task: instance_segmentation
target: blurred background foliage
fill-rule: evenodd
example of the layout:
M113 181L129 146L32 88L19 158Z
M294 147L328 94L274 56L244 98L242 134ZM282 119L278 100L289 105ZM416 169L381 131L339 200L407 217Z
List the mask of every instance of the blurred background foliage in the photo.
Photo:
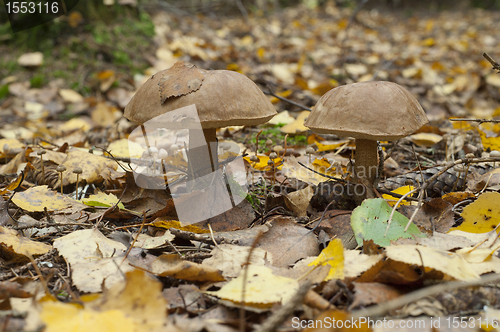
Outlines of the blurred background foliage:
M218 17L226 15L254 15L263 16L274 13L285 7L297 5L302 2L311 8L321 9L327 1L334 1L338 7L356 8L362 3L365 9L376 9L382 11L398 12L409 17L415 15L420 11L435 12L452 9L466 10L470 8L478 7L488 10L500 10L500 0L318 0L137 0L89 0L80 0L75 8L50 24L46 24L13 34L10 28L3 3L0 8L0 77L6 77L10 75L27 76L33 87L43 86L51 80L59 78L64 79L68 86L84 94L88 94L89 87L82 83L93 73L111 68L129 77L142 72L149 66L148 57L153 56L157 46L154 41L155 28L150 15L161 9L178 15L180 21L184 15L204 15ZM34 51L42 52L44 56L44 64L34 72L17 64L17 59L21 54Z

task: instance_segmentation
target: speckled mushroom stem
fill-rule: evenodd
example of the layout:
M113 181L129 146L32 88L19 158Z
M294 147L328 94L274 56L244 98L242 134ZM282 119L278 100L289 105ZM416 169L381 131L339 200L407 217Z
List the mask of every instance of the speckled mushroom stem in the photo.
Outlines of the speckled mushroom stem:
M190 164L195 175L195 178L209 174L218 169L217 143L216 136L216 128L209 128L207 129L203 129L203 131L190 129L189 132L190 148L188 153L188 157L190 160ZM206 147L206 146L208 146L208 151Z
M355 163L356 167L355 168L357 177L362 178L368 179L370 183L373 183L377 176L378 170L378 163L377 140L356 139L355 144L356 144Z

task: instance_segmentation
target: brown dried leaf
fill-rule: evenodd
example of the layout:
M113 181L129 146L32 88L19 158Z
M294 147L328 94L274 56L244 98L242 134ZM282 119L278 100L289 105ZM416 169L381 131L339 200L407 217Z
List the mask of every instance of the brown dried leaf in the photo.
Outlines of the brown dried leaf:
M168 99L172 97L176 97L189 94L190 93L198 90L201 86L204 78L203 71L199 69L194 65L183 61L178 61L170 68L158 74L162 76L158 84L162 104Z

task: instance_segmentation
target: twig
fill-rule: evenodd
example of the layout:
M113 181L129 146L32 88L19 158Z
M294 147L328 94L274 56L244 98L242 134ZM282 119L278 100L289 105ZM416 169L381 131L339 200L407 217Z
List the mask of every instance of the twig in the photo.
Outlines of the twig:
M488 122L493 123L500 123L500 120L488 119L483 119L465 118L454 118L452 119L448 119L451 121L462 121L477 122L480 124Z
M136 242L141 233L143 228L145 224L146 218L146 211L143 211L143 221L137 233L137 235L133 240L126 252L121 264L126 260L128 255Z
M308 167L303 164L304 163L298 162L298 164L312 172L313 172L326 178L342 183L346 183L347 182L343 179L336 178L319 172Z
M291 100L278 95L273 92L269 86L268 85L269 92L263 91L265 95L270 95L281 100L296 106L305 110L311 111L311 108L308 108L308 107L298 103Z
M492 66L494 70L498 70L500 73L500 64L498 63L486 53L483 53L483 57L487 60L489 61Z
M408 196L419 190L418 188L417 188L401 196L397 202L394 206L392 210L389 218L388 223L384 237L386 237L392 221L393 217L394 214L397 208L404 199Z
M241 306L239 312L240 326L239 324L240 332L246 332L245 325L246 325L245 318L245 302L246 288L248 273L248 267L250 264L251 256L259 241L264 233L262 230L257 235L253 241L248 254L246 261L243 266L243 281L241 302Z
M0 275L0 281L4 281L19 274L23 273L33 266L33 262L30 262L26 264L17 268L11 270L11 272L3 273L5 274ZM52 249L52 250L34 260L36 263L47 260L51 257L56 254L56 249Z
M225 241L223 237L218 235L214 235L214 240L209 236L211 235L205 234L198 234L173 228L170 228L170 232L177 237L187 240L193 240L213 245L215 240L217 243L221 243Z
M443 292L449 292L461 288L479 286L490 283L499 282L500 280L500 274L489 274L479 279L465 282L463 281L454 281L435 285L418 290L402 296L393 300L385 302L379 305L371 307L367 309L363 309L352 312L352 316L354 319L362 317L377 317L385 315L391 311L423 298L436 295Z
M311 286L310 281L305 281L299 288L289 301L282 305L280 309L275 312L260 325L255 331L258 332L269 332L276 331L279 326L285 321L287 317L291 315L296 308L301 304L306 294L309 290Z

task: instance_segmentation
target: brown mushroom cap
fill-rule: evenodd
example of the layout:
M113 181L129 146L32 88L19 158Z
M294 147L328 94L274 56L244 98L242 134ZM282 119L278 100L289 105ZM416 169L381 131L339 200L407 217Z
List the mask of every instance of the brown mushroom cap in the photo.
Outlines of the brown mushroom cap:
M202 128L217 128L232 125L254 125L264 123L277 114L274 107L256 84L244 75L232 71L220 70L208 71L200 69L186 62L177 62L173 67L155 74L146 82L142 85L126 107L124 116L136 124L141 124L160 115L166 114L162 117L162 123L176 122L174 118L170 120L167 113L189 105L195 104L197 109ZM186 74L194 77L189 81L185 78ZM166 100L162 104L162 98Z
M313 131L319 133L331 133L341 136L346 136L363 139L378 140L396 140L414 132L428 122L426 114L414 96L407 90L395 83L383 81L370 81L340 86L329 91L323 95L314 107L304 124Z

